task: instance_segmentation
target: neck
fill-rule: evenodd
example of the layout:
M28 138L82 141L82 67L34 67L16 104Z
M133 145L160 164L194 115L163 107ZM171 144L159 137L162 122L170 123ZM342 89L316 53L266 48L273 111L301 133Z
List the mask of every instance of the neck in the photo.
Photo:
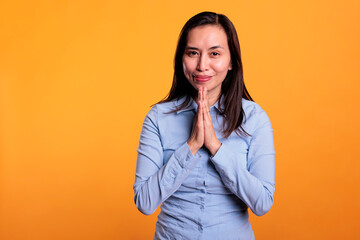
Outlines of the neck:
M220 95L214 95L208 94L208 103L209 107L213 106L219 99ZM197 96L192 99L196 100L194 101L198 103L197 99L199 98Z
M215 104L218 100L220 96L220 93L216 93L208 92L208 99L209 107Z

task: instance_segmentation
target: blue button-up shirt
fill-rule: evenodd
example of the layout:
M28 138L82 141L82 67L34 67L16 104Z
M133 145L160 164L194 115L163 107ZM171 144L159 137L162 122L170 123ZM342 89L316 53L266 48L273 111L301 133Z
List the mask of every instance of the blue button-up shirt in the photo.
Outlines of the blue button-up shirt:
M242 103L246 118L242 126L251 136L245 137L239 136L234 132L228 138L224 138L222 129L224 118L219 113L219 102L210 107L210 111L216 135L222 144L214 156L203 146L194 157L187 143L191 133L194 117L197 111L197 104L193 101L185 108L177 112L169 113L182 103L184 99L174 101L155 105L148 113L144 121L139 142L134 189L136 206L144 214L152 214L161 204L161 211L158 217L154 239L187 239L191 240L200 239L254 239L254 234L248 219L248 207L255 214L260 216L268 212L273 203L275 170L274 147L271 123L267 115L257 103L243 99Z

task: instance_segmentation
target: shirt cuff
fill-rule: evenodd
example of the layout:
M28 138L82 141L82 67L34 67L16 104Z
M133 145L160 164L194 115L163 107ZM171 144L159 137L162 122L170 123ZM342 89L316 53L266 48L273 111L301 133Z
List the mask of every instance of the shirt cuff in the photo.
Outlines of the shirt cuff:
M222 143L222 144L214 156L211 156L210 159L215 165L220 167L223 169L231 168L235 166L239 166L233 151L227 144ZM242 168L245 170L246 170L246 168Z
M211 160L216 159L214 160L220 159L224 159L222 158L226 157L226 146L222 143L220 147L215 154L216 155L211 155L210 158ZM225 151L224 149L225 147Z
M191 169L195 167L200 158L198 153L194 156L191 151L186 141L184 144L177 149L174 153L175 157L182 168L186 168Z

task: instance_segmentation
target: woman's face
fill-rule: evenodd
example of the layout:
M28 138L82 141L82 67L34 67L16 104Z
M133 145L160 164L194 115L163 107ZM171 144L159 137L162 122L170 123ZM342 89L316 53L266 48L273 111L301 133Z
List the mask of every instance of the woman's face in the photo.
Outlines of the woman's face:
M223 28L218 25L205 25L196 27L189 32L187 38L187 42L183 56L183 67L185 76L195 89L199 89L199 87L207 87L209 97L216 98L216 99L220 96L221 90L221 85L227 74L228 70L231 70L231 57L228 45L227 36Z

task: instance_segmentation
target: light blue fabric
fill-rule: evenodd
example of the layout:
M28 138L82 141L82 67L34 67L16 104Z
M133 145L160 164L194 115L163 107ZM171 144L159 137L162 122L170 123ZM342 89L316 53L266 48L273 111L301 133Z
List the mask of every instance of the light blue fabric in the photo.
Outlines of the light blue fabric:
M173 113L169 113L182 103L185 99L155 105L148 113L144 121L139 142L134 189L136 206L143 213L147 215L152 214L161 204L161 211L158 217L154 239L187 239L191 240L200 239L254 239L254 234L248 219L248 206L255 215L262 215L269 211L273 203L275 170L275 155L271 123L267 115L258 104L244 99L242 103L246 118L242 126L252 136L246 137L240 137L234 132L226 140L222 135L223 117L219 115L219 107L218 102L210 108L213 124L218 138L222 144L215 156L211 156L208 150L203 146L194 157L186 143L191 133L193 120L197 110L197 105L193 100L185 109Z

